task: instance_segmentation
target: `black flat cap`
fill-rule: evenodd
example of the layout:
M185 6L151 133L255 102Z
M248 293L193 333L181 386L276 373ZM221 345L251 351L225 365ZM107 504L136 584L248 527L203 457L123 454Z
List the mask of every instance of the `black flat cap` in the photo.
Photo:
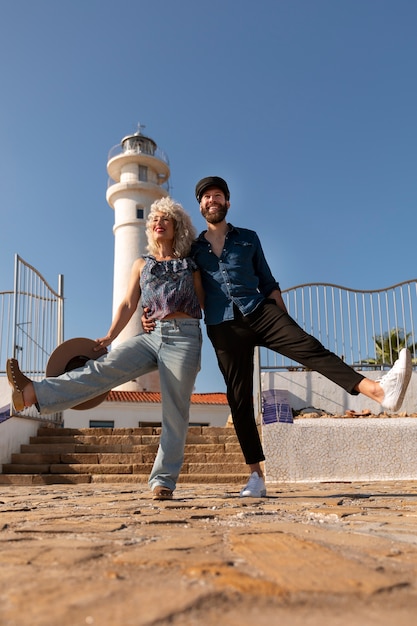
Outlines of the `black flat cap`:
M195 194L199 203L201 200L201 198L205 190L212 187L216 187L222 190L224 194L227 201L229 200L230 194L228 186L225 180L220 177L216 176L212 176L201 179L197 184L195 190Z

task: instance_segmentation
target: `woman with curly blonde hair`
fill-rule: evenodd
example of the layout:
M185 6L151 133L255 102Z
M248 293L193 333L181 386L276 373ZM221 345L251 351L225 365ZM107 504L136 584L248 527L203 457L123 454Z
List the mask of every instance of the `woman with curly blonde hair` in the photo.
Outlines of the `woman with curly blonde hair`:
M21 372L16 358L7 361L7 375L13 390L13 403L16 411L35 404L41 415L71 408L92 399L117 386L155 370L159 370L162 404L162 429L159 447L149 481L155 499L171 499L183 461L185 441L188 429L190 398L200 366L202 338L200 324L203 293L199 269L189 255L195 231L190 218L181 205L168 196L152 203L147 220L146 229L149 253L137 259L133 265L126 294L115 314L107 335L96 340L96 351L108 347L125 327L138 307L139 299L148 317L156 323L153 333L141 333L123 342L103 356L87 362L84 366L53 378L49 377L39 381L32 381Z
M191 221L190 216L186 213L181 205L168 196L153 203L151 206L146 225L146 231L148 242L147 248L150 254L158 256L159 243L152 235L154 218L157 213L162 213L173 220L174 226L173 257L182 258L189 256L192 242L196 237L196 231Z

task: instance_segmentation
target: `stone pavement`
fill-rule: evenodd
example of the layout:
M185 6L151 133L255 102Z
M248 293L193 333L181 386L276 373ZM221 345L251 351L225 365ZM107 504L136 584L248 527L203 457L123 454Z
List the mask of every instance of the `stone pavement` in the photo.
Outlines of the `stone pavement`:
M385 482L289 484L268 486L268 497L261 499L239 499L237 485L202 485L180 484L172 502L153 502L146 485L72 485L0 487L0 626L132 626L254 626L347 626L415 626L417 606L417 483L408 481Z

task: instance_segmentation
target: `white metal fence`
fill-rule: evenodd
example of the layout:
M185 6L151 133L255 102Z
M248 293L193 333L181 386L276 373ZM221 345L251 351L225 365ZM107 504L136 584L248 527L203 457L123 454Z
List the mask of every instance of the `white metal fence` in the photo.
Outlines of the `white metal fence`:
M412 353L414 366L416 365L417 349L417 278L379 290L365 291L348 289L344 287L330 284L303 284L282 292L289 313L306 332L313 335L327 348L341 357L347 363L357 369L382 368L390 367L397 357L398 351L403 347L409 347ZM269 350L260 348L260 370L288 369L301 368L299 364Z
M1 359L0 368L0 375L5 375L5 367L7 358L14 357L18 359L21 369L31 378L35 380L44 377L47 362L51 353L63 341L64 315L63 275L58 276L58 290L53 289L36 269L27 263L16 254L15 259L14 290L0 292L0 355ZM36 417L37 411L30 409L25 409L24 416ZM51 414L50 421L59 421L60 416Z

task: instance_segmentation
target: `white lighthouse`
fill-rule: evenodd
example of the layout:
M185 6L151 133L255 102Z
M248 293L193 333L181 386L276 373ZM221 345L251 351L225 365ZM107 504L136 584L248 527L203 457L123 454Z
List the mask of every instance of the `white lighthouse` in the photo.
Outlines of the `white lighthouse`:
M115 210L115 220L113 230L115 238L113 302L113 316L125 294L133 262L146 251L147 241L145 231L146 220L151 204L156 200L168 195L168 189L170 172L168 159L152 139L142 134L142 128L139 124L137 133L123 138L120 144L110 150L107 168L110 180L106 195L107 202ZM158 372L155 372L123 385L118 388L128 391L160 391ZM143 311L140 306L126 327L114 342L113 346L135 335L142 330L140 318Z

